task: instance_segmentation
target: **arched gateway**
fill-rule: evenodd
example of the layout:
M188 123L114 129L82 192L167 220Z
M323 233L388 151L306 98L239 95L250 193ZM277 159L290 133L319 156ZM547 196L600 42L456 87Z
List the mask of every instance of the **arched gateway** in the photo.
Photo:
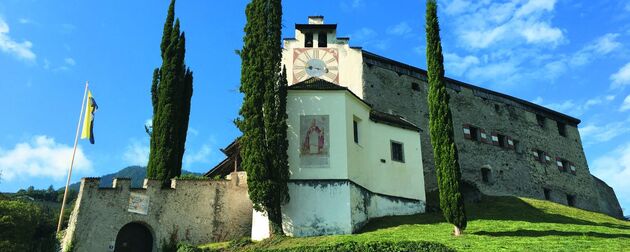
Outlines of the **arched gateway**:
M151 252L153 244L153 239L152 235L150 231L145 225L138 223L133 222L127 224L121 228L117 235L115 245L115 252Z

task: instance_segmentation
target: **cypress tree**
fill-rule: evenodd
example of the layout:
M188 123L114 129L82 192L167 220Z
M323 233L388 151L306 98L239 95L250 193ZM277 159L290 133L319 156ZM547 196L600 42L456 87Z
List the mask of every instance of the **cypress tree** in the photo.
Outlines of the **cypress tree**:
M240 90L244 95L242 107L239 113L241 117L235 122L244 135L239 140L241 149L242 165L248 176L249 195L256 210L266 212L270 222L270 232L272 236L284 234L282 228L281 205L289 200L287 182L289 175L288 171L286 129L286 72L280 73L281 51L281 0L254 0L246 6L247 22L245 28L244 44L240 54L242 61L241 83Z
M439 24L437 14L437 5L435 0L428 0L426 7L426 29L427 43L426 54L428 69L428 78L429 88L428 95L429 117L429 127L431 143L433 147L434 156L438 185L440 202L440 206L446 220L450 223L454 225L454 235L459 236L466 227L467 223L463 199L460 189L460 185L461 175L458 160L457 150L454 142L452 117L449 107L449 96L446 89L444 78L443 58L442 53Z
M153 129L151 133L150 154L147 170L147 177L151 179L158 179L163 181L164 185L168 185L169 179L181 175L182 158L185 150L185 144L190 111L190 102L192 95L193 74L185 64L185 34L180 31L180 21L174 18L175 0L171 0L163 32L162 40L160 45L162 62L161 67L154 70L151 89L153 112Z

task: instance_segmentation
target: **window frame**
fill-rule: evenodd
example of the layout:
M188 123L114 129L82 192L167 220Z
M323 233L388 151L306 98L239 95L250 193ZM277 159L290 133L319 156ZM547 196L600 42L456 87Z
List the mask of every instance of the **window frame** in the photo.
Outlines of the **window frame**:
M404 147L404 143L392 140L390 140L390 144L391 160L396 162L405 163ZM395 145L399 145L400 147L400 158L402 159L398 159L395 155L394 147Z

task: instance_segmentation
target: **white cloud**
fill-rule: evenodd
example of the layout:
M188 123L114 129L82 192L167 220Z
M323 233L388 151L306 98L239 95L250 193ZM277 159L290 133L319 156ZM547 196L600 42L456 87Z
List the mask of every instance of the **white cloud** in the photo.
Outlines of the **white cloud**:
M402 36L409 35L413 30L410 25L406 22L402 22L400 23L390 27L387 29L387 33L393 35Z
M630 142L629 142L620 146L613 151L606 154L596 159L595 160L592 165L592 171L594 175L607 182L614 190L621 203L622 207L628 209L630 202L630 183L627 182L630 181Z
M73 148L72 146L56 143L53 138L43 135L34 136L30 141L16 144L14 148L9 150L4 150L0 149L0 170L2 170L3 180L11 181L16 178L37 177L50 178L54 180L63 180L67 175L70 164ZM79 174L85 173L91 170L92 166L92 162L86 157L81 147L77 146L73 171Z
M536 23L530 25L523 30L521 34L525 37L528 43L535 43L533 44L541 43L545 43L555 45L559 42L563 40L563 34L561 30L557 28L550 27L548 23Z
M470 67L477 65L481 62L477 57L470 55L464 57L460 57L460 56L454 53L446 53L444 55L445 67L445 71L459 76L466 72Z
M379 38L378 33L372 29L365 27L363 27L350 34L350 38L354 41L363 45L363 47L369 48L372 47L382 50L389 48L389 40L385 39Z
M129 165L137 165L144 166L148 164L149 154L150 150L148 140L140 141L136 139L131 139L130 144L126 148L125 152L123 155L123 160Z
M630 63L628 63L622 67L619 71L610 76L611 82L612 80L611 88L614 89L622 87L628 85L630 85Z
M207 163L211 161L211 155L212 157L214 147L210 145L206 144L203 144L197 151L193 152L187 151L189 152L185 152L184 159L184 165L187 167L194 163Z
M76 65L76 61L72 58L68 57L69 58L65 58L64 61L67 65L73 66Z
M630 110L630 95L628 95L624 100L619 110L623 112L624 111Z
M353 40L361 42L366 42L366 41L374 38L377 36L377 32L372 29L365 27L364 27L357 30L349 36L353 39Z
M514 46L522 44L532 44L555 47L565 41L564 32L551 24L552 15L556 1L550 0L511 1L499 3L488 1L476 1L472 3L466 3L456 0L454 1L446 2L446 14L454 16L455 24L455 33L462 46L471 49L484 49L499 44L503 46L508 45Z
M594 106L608 104L615 99L615 95L606 95L604 96L598 96L587 100L582 102L575 101L571 100L567 100L562 102L556 103L544 104L542 97L537 97L537 100L533 101L535 103L563 113L568 114L574 116L581 116Z
M17 21L21 24L29 24L33 23L33 21L27 18L21 18Z
M581 66L591 62L595 57L600 56L606 55L622 47L622 45L617 39L620 35L616 33L608 33L598 38L592 42L588 44L572 55L568 62L573 66Z
M599 125L591 123L579 128L579 131L585 145L590 145L598 143L602 143L607 142L617 137L625 134L630 132L630 127L627 127L628 123L630 123L630 120L621 121L611 122L603 125Z
M0 17L0 50L6 53L10 54L19 59L31 62L36 60L36 54L31 50L32 44L30 41L26 40L20 43L15 41L14 39L9 36L10 29L8 24Z

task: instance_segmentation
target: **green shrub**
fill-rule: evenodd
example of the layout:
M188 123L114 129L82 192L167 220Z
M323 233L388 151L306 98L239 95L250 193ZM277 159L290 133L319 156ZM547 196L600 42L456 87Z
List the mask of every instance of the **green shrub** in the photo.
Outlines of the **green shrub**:
M191 245L187 243L182 243L184 242L177 244L177 252L202 252L202 249L199 248Z
M251 239L247 237L243 237L238 239L232 240L228 243L228 248L232 249L237 248L241 248L246 246L252 243Z
M309 246L280 249L272 249L268 250L260 249L254 249L254 251L281 252L430 252L449 252L456 251L442 244L433 242L422 242L406 241L398 242L376 241L361 243L350 241L327 246Z
M181 180L210 180L211 178L199 175L191 174L183 174L177 177L176 178L176 179Z
M0 251L4 251L8 252L15 251L54 251L57 241L55 235L55 218L53 213L48 209L43 208L30 202L25 202L17 200L0 200Z

